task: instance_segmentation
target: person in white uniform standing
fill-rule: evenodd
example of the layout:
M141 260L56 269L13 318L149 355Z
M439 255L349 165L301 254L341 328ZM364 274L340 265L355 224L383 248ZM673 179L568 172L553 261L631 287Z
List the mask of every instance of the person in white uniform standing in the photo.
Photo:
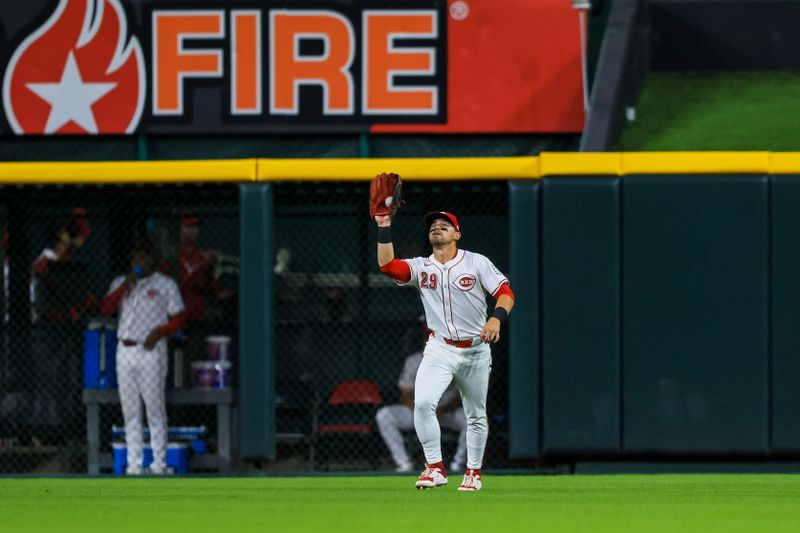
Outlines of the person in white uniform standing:
M440 398L452 380L460 391L467 422L467 459L466 470L459 490L476 491L482 488L481 469L488 433L486 406L491 360L490 344L499 341L501 325L506 322L514 303L514 297L506 277L483 255L458 249L457 244L462 235L458 220L452 213L441 211L430 212L423 218L433 252L430 256L400 260L395 258L391 236L392 210L382 215L379 209L372 208L371 212L378 227L377 261L381 271L394 279L397 284L413 286L419 290L430 334L424 350L424 356L416 377L415 390L414 425L426 459L425 468L416 481L416 488L430 488L447 484L447 474L442 460L440 427L436 415L436 408ZM486 292L496 299L495 311L487 320ZM381 206L379 198L374 204Z
M150 474L162 474L166 472L167 426L165 391L167 368L167 338L182 328L184 320L184 306L178 286L174 280L154 270L155 263L152 244L143 238L135 243L130 257L131 273L114 279L101 305L101 312L109 316L119 309L118 328L118 342L116 360L120 399L124 418L127 453L127 475L143 474L142 400L145 405L154 459L149 468Z

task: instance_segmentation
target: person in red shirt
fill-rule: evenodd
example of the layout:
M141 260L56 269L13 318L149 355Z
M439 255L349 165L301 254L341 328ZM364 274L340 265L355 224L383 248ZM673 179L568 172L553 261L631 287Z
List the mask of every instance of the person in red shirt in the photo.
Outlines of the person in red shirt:
M178 280L186 310L186 322L203 321L206 317L206 297L217 299L221 297L222 291L214 275L214 270L217 260L217 253L210 251L203 251L198 247L199 225L199 219L194 217L183 217L180 222L179 247L179 273Z
M66 285L76 280L60 279L53 271L52 265L57 262L66 262L71 260L76 252L85 244L92 232L86 214L86 210L82 208L75 208L63 224L58 226L52 235L51 242L46 246L35 260L31 268L30 294L31 302L31 322L36 323L42 321L59 322L76 321L97 302L93 294L82 295L81 300L65 301L59 293L64 291Z
M200 218L185 214L179 220L178 259L178 272L176 276L185 308L185 326L181 336L189 362L205 360L209 358L206 337L210 335L230 334L226 328L230 326L232 305L235 301L235 291L226 289L221 286L215 273L222 254L215 251L201 249L199 244ZM162 272L169 274L172 265L166 265ZM184 372L183 368L175 370Z
M61 442L66 438L65 429L81 419L80 381L81 319L98 304L94 295L80 290L85 279L78 279L80 268L71 261L92 233L84 208L74 208L63 222L54 227L50 241L32 264L29 289L30 295L31 343L30 412L27 420L31 427L31 442L35 445Z

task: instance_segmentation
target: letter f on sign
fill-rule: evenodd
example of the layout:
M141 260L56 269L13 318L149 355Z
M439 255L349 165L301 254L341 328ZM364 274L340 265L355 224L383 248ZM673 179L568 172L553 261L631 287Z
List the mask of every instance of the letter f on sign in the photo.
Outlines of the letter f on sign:
M184 49L184 41L191 39L213 39L225 37L224 14L223 10L182 10L180 11L154 11L152 15L153 75L152 106L154 115L182 115L184 111L183 83L185 78L206 78L221 77L223 73L222 52L218 49Z

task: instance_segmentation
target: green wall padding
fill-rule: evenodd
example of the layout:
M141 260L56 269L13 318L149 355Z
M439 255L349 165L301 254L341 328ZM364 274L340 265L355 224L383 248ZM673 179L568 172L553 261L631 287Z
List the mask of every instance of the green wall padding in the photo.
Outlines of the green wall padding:
M629 452L685 453L766 452L768 445L767 357L768 335L768 180L762 176L626 176L623 187L623 403L624 451Z
M564 177L543 179L542 248L542 361L543 398L542 403L542 450L548 454L585 453L616 453L620 447L620 178L572 178Z
M240 355L239 392L241 423L240 454L242 458L275 458L275 409L274 326L273 239L274 227L273 186L269 184L243 184L240 189L240 252Z
M771 410L771 452L800 452L800 176L773 176L771 180L772 186L772 248L771 252L772 270L772 309Z
M540 391L539 272L540 264L538 254L540 237L539 208L540 182L510 182L509 187L510 227L510 278L515 295L515 303L510 319L509 384L509 457L514 458L534 458L540 455Z

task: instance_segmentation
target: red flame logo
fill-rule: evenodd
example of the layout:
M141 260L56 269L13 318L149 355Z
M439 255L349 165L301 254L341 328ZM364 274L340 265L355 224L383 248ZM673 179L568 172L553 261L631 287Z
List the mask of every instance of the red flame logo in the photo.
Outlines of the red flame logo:
M117 134L134 132L141 117L145 94L145 73L143 55L139 41L133 36L126 44L127 26L125 14L118 0L61 0L52 16L20 44L8 64L3 85L3 102L9 123L16 134Z

